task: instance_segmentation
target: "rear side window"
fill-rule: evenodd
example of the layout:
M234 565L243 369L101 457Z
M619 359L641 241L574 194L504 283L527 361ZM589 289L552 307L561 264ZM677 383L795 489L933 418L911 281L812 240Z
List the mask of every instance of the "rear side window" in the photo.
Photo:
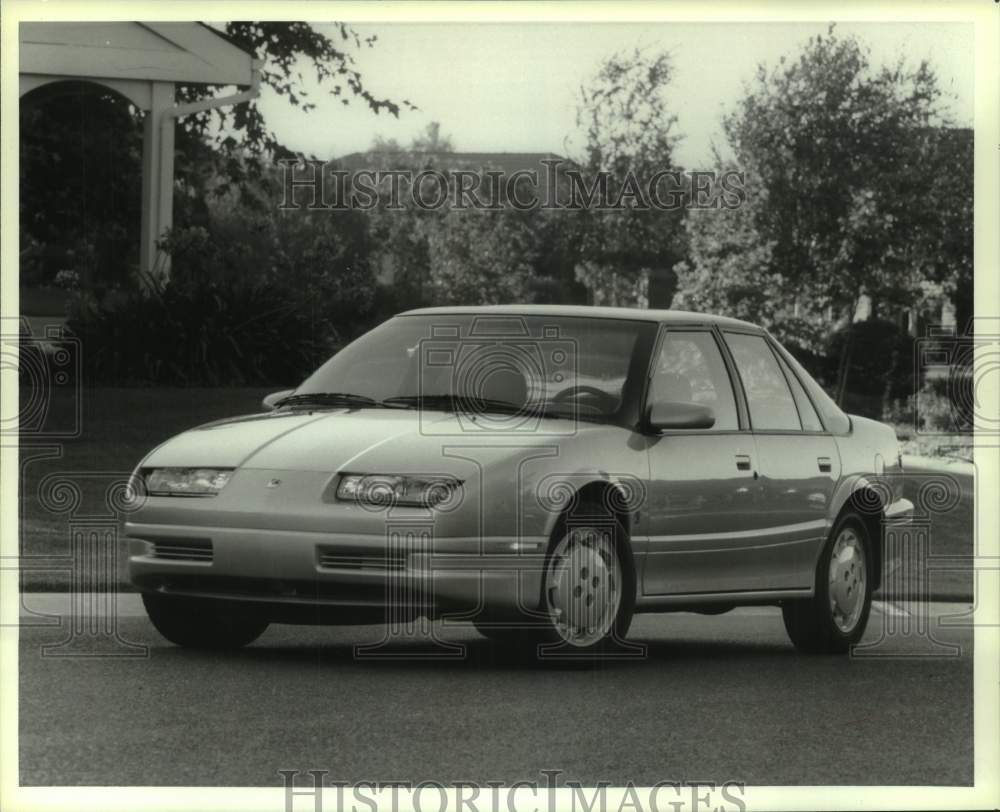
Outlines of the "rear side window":
M776 358L763 337L736 333L726 333L725 337L732 354L746 394L750 415L751 427L755 430L791 430L798 431L802 429L794 399Z
M734 430L738 428L737 410L731 382L720 350L712 333L705 331L679 331L669 330L664 336L652 378L649 399L650 403L675 401L698 403L712 408L716 418L712 431Z
M822 417L828 431L835 434L845 434L849 432L851 427L850 419L839 407L836 403L791 354L783 347L777 345L778 353L796 373L811 396Z
M789 383L804 431L823 431L823 426L802 385L786 362L779 355L778 359Z

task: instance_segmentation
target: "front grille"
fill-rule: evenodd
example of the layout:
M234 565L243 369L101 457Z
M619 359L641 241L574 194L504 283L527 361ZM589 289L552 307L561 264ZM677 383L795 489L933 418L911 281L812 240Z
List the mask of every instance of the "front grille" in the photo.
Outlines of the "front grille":
M152 547L151 556L160 559L186 561L193 561L209 563L213 561L213 548L211 539L165 538L164 539L150 540Z
M319 568L344 570L388 572L401 571L405 569L405 558L401 555L387 555L384 551L373 552L366 550L351 550L340 547L319 547L317 551Z

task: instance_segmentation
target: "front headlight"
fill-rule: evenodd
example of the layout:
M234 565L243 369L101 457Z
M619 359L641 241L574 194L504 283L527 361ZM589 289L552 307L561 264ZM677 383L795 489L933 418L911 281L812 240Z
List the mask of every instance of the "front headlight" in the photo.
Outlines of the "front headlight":
M453 477L438 475L354 474L342 474L336 492L337 499L387 507L395 506L440 507L454 499L461 489L461 481Z
M233 469L201 468L156 468L145 473L144 483L146 494L154 496L194 496L201 497L214 496L225 487L233 473Z

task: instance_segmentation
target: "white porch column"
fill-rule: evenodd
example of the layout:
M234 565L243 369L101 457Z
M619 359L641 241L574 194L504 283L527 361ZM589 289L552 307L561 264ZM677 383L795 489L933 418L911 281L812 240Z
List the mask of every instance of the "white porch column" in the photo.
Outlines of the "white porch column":
M172 224L174 153L174 133L175 121L170 118L168 126L163 126L164 111L172 107L175 100L175 85L170 82L151 82L151 104L144 121L142 190L142 210L140 256L140 271L164 281L169 277L169 260L157 247L156 242Z

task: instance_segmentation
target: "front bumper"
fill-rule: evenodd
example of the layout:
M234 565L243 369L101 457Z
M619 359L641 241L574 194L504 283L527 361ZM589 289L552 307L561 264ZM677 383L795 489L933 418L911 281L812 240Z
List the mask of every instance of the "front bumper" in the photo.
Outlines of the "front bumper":
M129 577L138 590L168 595L217 598L253 605L275 618L296 622L372 622L419 617L506 618L535 616L539 609L546 540L542 538L433 538L405 529L373 536L258 529L161 525L126 522L125 531L129 548Z

